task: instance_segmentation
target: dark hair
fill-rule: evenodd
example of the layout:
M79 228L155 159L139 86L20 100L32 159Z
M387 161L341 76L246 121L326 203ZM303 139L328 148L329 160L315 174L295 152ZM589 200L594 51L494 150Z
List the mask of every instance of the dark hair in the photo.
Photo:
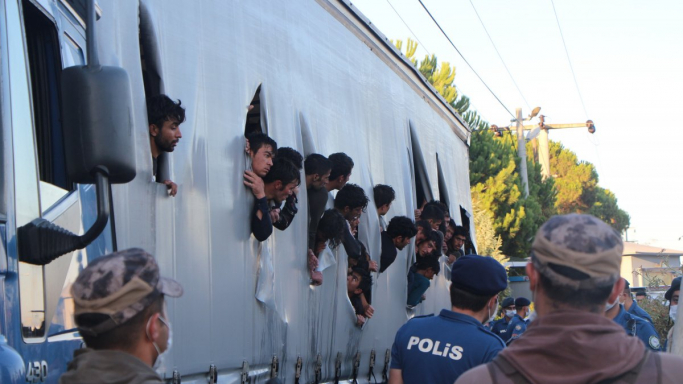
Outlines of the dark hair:
M416 228L422 228L424 233L427 238L429 238L431 232L433 231L429 222L425 220L420 220L415 223Z
M468 234L466 229L462 226L455 225L454 227L454 231L453 236L458 235L459 235L463 236L467 238ZM453 221L450 222L453 223Z
M161 313L163 309L164 296L160 294L159 298L154 301L146 308L122 324L108 331L96 336L92 336L82 333L81 335L88 348L97 350L112 349L119 349L128 350L134 347L140 339L145 336L145 327L147 322L150 317L157 313ZM75 317L75 321L78 326L90 328L100 324L104 321L109 320L111 316L97 313L84 313Z
M425 270L431 268L437 275L440 271L440 265L438 257L433 257L429 256L431 257L426 257L418 259L415 266L416 270Z
M165 121L175 119L177 120L179 124L185 121L185 108L182 107L179 99L177 103L164 94L160 94L147 98L147 105L148 123L156 125L160 129L161 129Z
M250 152L255 155L261 147L265 145L271 146L274 154L277 154L278 149L277 144L274 140L267 135L263 133L259 132L255 132L248 135L247 139L249 143Z
M641 291L637 291L635 294L635 296L647 296L646 292Z
M337 194L334 201L334 207L342 211L346 207L353 209L360 207L365 210L368 204L369 200L360 186L348 182Z
M438 200L433 200L429 202L425 204L426 205L422 208L425 208L429 206L434 206L440 209L444 212L445 215L449 215L449 210L448 206L444 203Z
M331 173L330 176L330 180L336 179L340 176L345 176L350 174L354 166L354 162L349 156L344 153L333 153L328 158L332 163Z
M428 241L433 241L435 242L435 246L437 246L442 242L442 238L438 232L433 230L426 236L425 240L423 240L423 242Z
M373 189L375 204L378 207L382 206L386 204L390 204L395 198L395 192L393 188L389 185L377 184Z
M329 209L324 212L318 223L317 232L324 240L329 242L331 248L335 248L342 242L344 231L346 228L346 221L340 212L335 209Z
M332 169L332 163L329 159L322 155L315 153L307 156L304 162L305 174L308 175L315 175L313 174L323 175L328 172Z
M442 221L446 218L443 210L437 206L433 204L429 205L425 205L421 213L420 218L423 220L427 220L431 219L433 220Z
M450 293L451 305L456 308L468 310L472 311L477 312L481 310L485 307L487 303L493 296L487 296L477 295L455 287L452 283L450 289Z
M303 160L303 156L297 151L292 148L288 147L282 147L277 149L277 153L276 157L278 157L286 159L293 163L297 167L298 171L302 169Z
M296 181L298 184L300 181L300 172L292 162L286 159L282 158L276 158L273 165L269 171L263 179L264 184L268 184L277 181L281 181L284 186L290 183Z
M515 310L518 311L522 310L525 307L529 307L525 305L526 306L519 306L515 305Z
M361 278L358 288L362 290L362 292L369 292L371 288L372 284L372 277L367 269L359 268L360 267L355 267L353 268L352 269L352 273L357 273Z
M600 286L590 289L576 289L563 285L555 284L552 280L539 272L540 277L539 282L546 296L551 300L555 302L564 304L571 307L579 309L590 309L602 306L608 299L612 291L614 283Z
M394 216L390 221L386 230L389 237L393 239L399 236L406 238L410 238L414 237L417 233L417 228L411 219L407 217L403 216Z

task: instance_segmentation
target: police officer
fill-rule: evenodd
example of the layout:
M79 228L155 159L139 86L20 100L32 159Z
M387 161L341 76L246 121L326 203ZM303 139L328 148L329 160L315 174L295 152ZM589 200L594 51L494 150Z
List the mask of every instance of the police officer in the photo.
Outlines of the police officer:
M630 288L630 283L625 279L625 287L623 291L620 299L626 311L631 314L644 319L648 321L653 325L653 320L649 314L637 304L637 302L633 300L632 294Z
M606 316L622 326L626 331L628 335L638 337L645 345L647 347L654 351L661 351L662 349L659 337L653 325L644 319L627 312L619 302L619 298L612 303L607 303L606 308Z
M491 326L491 331L495 334L499 336L505 341L507 340L507 328L509 323L516 313L514 305L515 298L511 297L506 297L503 301L501 306L502 308L501 318L493 322Z
M504 342L497 336L486 330L482 324L495 317L498 307L497 295L507 287L507 277L503 266L493 258L474 255L460 257L452 266L450 294L452 306L451 310L443 309L438 316L421 317L412 319L398 330L392 349L389 384L416 383L451 384L463 373L469 369L492 360L504 347Z
M509 344L513 341L520 337L527 328L527 324L524 319L526 317L530 314L530 309L529 307L531 303L528 299L523 297L520 297L515 300L515 307L516 313L510 321L507 328L506 333L506 343Z

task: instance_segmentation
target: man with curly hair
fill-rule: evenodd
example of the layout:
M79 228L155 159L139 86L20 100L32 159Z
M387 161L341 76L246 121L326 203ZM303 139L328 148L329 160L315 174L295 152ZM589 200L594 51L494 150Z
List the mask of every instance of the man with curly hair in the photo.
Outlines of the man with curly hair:
M153 159L153 175L155 181L165 184L171 196L177 195L177 185L172 180L168 179L160 180L158 173L158 161L162 153L167 152L173 152L177 144L182 137L182 134L179 126L185 121L185 110L181 105L181 101L175 102L165 95L161 94L149 98L147 101L147 109L149 129L151 154Z

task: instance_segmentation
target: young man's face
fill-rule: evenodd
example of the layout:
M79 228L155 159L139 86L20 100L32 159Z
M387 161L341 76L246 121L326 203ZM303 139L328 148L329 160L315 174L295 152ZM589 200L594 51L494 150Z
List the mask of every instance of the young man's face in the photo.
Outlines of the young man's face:
M410 242L411 238L406 237L402 236L397 236L397 237L393 239L395 247L399 250L401 250L405 248Z
M322 176L318 174L314 175L314 178L311 184L312 187L317 190L322 188L326 186L329 182L329 178L331 171L331 170L326 173L326 174L322 175Z
M352 208L348 206L344 208L343 216L347 221L351 221L357 219L359 219L362 214L362 207L357 207L352 209Z
M418 255L422 257L426 256L435 250L435 242L433 241L424 241L418 245L417 250Z
M354 272L351 272L347 277L347 290L349 295L356 295L361 293L362 292L359 288L359 286L361 282L361 277L358 273Z
M673 292L671 301L671 305L678 305L680 291L678 290Z
M421 242L426 239L426 236L422 227L420 226L417 227L418 231L416 237L415 235L416 244Z
M351 174L350 172L348 175L344 176L339 176L337 179L337 180L339 184L338 189L342 189L348 182L350 178Z
M274 199L278 204L286 200L294 191L298 185L295 181L283 186L280 181L276 181L277 185L276 186L276 195Z
M441 225L443 221L442 220L428 219L428 221L430 224L433 230L438 230Z
M454 232L454 230L451 226L447 226L447 228L446 232L444 236L444 242L448 242L453 236Z
M377 208L378 215L382 216L386 215L389 210L391 206L391 203L387 204L385 204Z
M173 152L177 144L182 137L181 131L179 127L180 124L176 118L165 120L161 129L154 124L150 124L150 133L154 138L155 144L160 151L169 152Z
M432 280L435 275L435 273L434 271L431 267L426 270L425 269L424 275L427 279Z
M272 146L268 145L262 145L255 154L252 152L250 152L250 156L252 160L252 168L254 172L260 177L265 177L268 172L273 165L274 152Z
M466 238L462 235L454 235L452 239L453 245L454 245L456 249L461 249L463 246L465 242Z

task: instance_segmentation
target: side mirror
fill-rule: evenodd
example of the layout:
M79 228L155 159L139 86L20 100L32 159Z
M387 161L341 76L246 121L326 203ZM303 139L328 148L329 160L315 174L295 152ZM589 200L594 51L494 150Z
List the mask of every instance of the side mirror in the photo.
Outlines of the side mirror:
M89 0L87 30L88 65L65 68L62 73L62 110L67 172L74 182L96 184L97 204L97 219L91 228L82 236L70 232L42 218L38 218L18 229L20 261L38 265L45 265L61 255L86 247L102 233L109 219L110 209L109 183L126 183L134 179L136 174L135 145L133 133L131 87L127 72L121 68L100 66L95 43L95 11L94 0Z
M96 173L105 170L111 183L126 183L134 179L136 173L135 144L133 132L131 87L129 78L125 70L117 67L103 67L77 66L64 69L62 73L62 110L67 171L71 179L78 183L86 183L91 184L96 182Z

